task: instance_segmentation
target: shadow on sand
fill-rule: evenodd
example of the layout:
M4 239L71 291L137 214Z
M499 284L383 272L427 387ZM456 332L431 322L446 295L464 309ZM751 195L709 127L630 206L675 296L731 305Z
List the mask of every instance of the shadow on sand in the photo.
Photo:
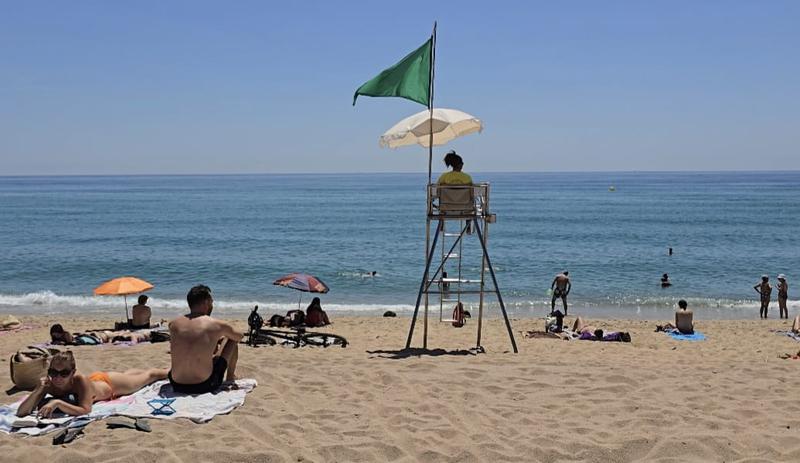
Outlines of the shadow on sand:
M390 350L381 350L367 351L367 353L381 358L396 359L405 359L411 357L416 357L429 356L433 357L442 356L475 356L480 352L475 349L466 349L450 350L440 349L408 348L410 349Z

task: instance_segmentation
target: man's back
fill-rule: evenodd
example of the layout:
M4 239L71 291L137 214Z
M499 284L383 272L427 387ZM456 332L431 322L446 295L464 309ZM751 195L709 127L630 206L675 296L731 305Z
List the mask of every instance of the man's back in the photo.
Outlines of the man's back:
M675 325L678 330L679 331L684 334L693 334L693 312L690 310L678 310L675 314Z
M136 304L132 309L132 323L134 327L149 325L151 316L151 310L148 305L140 304Z
M556 288L563 290L566 289L569 282L569 277L566 275L562 274L558 274L555 278L555 284Z
M192 384L204 381L212 374L212 359L218 344L223 335L224 329L223 323L206 315L185 315L174 320L169 324L170 334L170 344L172 365L171 374L173 379L178 383Z

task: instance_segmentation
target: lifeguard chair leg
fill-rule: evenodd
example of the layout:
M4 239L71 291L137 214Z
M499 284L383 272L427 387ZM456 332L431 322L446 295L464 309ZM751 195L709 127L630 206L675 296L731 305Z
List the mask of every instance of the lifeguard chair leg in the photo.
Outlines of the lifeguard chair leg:
M414 329L423 293L426 287L426 283L428 279L429 271L430 267L436 247L437 242L441 226L441 220L437 225L437 229L432 242L431 246L429 250L424 273L420 286L416 301L415 308L405 348L409 349L410 347ZM424 347L428 343L424 340Z
M473 219L475 229L483 251L483 255L486 260L498 299L508 333L510 338L514 353L518 353L518 349L515 340L512 329L499 288L493 268L483 239L483 235L479 226L477 219Z

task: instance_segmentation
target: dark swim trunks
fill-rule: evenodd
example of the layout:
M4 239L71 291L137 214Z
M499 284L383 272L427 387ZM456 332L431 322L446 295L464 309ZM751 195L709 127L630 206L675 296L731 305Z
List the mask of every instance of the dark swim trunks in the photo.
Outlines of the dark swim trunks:
M227 369L227 361L222 357L216 357L213 359L212 374L204 381L197 384L181 384L174 381L172 377L171 370L167 375L174 392L188 394L202 394L214 391L220 387L223 381L224 376Z
M566 291L563 290L559 288L555 288L553 292L553 298L561 298L566 297Z

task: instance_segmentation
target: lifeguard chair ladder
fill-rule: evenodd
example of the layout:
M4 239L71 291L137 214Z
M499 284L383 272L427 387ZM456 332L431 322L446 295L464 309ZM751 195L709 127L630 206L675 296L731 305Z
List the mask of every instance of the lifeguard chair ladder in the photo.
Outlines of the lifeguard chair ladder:
M405 348L410 348L420 306L424 302L423 331L423 348L427 349L429 294L438 294L440 299L440 321L453 321L444 319L442 311L444 302L460 301L463 294L479 294L476 350L482 351L481 341L484 293L494 293L497 297L514 353L518 350L493 267L487 250L488 234L488 224L496 222L496 215L489 212L489 183L482 183L473 185L448 185L428 184L427 189L426 253L426 263ZM465 236L476 236L481 246L482 254L480 278L475 280L463 278L462 267L462 253ZM458 272L455 278L442 278L442 273L449 259L457 260ZM440 236L442 241L441 262L431 276L431 268ZM458 221L458 233L448 232L446 225ZM492 288L486 289L485 274L488 268L491 279ZM448 250L445 244L447 237L456 238ZM465 285L477 284L479 289L463 289ZM433 241L430 240L433 225Z

